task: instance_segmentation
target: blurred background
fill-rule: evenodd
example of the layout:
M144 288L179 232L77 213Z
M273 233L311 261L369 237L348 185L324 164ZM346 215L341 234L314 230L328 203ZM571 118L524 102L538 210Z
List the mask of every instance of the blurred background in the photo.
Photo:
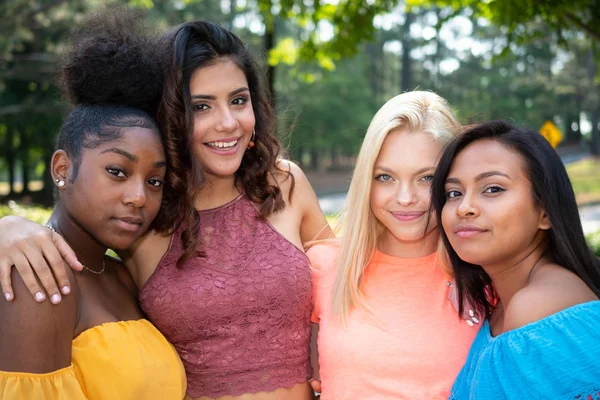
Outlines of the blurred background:
M212 20L234 31L248 44L268 75L278 115L278 131L290 158L301 165L313 185L327 214L334 215L343 202L356 154L371 117L386 100L406 90L433 90L448 100L463 124L492 119L509 119L538 130L556 147L567 167L581 206L582 220L591 241L600 253L600 14L600 0L551 0L539 1L489 0L483 1L461 0L209 0L135 0L119 2L144 10L148 23L159 33L183 21L198 19ZM0 211L0 215L19 214L43 220L52 204L52 187L46 169L52 155L54 138L68 109L55 85L57 68L70 30L80 24L91 11L107 4L101 0L0 0Z

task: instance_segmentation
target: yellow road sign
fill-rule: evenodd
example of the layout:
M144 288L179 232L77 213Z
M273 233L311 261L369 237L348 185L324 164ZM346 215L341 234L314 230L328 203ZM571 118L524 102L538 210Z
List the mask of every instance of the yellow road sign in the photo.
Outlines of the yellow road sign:
M549 121L546 121L540 130L541 135L545 137L552 146L555 149L561 141L563 136L559 129L555 126L553 122Z

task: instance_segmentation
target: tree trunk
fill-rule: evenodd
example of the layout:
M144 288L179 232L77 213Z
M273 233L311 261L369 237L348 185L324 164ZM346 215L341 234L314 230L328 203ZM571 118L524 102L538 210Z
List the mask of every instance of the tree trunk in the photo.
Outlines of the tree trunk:
M596 156L600 156L600 129L598 129L600 103L598 100L600 89L596 86L594 82L596 74L596 65L593 52L593 43L588 50L588 78L590 79L590 83L593 101L591 103L591 122L592 126L591 133L591 140L590 153Z
M401 82L401 91L403 92L411 90L412 86L412 61L410 53L412 46L412 40L410 34L410 27L414 20L414 14L411 12L407 12L405 16L405 21L403 29L402 42L402 59Z
M310 158L310 168L312 171L316 171L319 169L320 161L320 150L317 148L313 146L311 149Z
M592 127L591 136L592 134L591 140L590 153L596 156L600 156L600 131L598 128L598 124L600 123L599 114L600 114L597 107L592 110L591 115L591 121Z
M42 176L43 178L42 199L41 198L43 204L52 205L53 201L53 187L54 187L50 170L50 164L52 157L53 153L51 147L44 150L43 160L45 168L44 172Z
M267 62L268 66L267 73L268 84L272 98L273 105L275 108L275 79L276 67L269 64L268 62L268 58L270 51L274 48L275 44L275 23L273 23L271 28L267 25L265 32L264 39L264 46L267 53Z
M30 191L28 186L30 181L30 166L29 153L27 148L23 148L21 152L22 177L23 185L22 194L29 194Z
M7 124L8 129L7 134L7 138L6 142L7 144L6 157L8 169L8 175L9 195L14 195L15 171L15 151L13 143L14 143L14 129L11 124Z

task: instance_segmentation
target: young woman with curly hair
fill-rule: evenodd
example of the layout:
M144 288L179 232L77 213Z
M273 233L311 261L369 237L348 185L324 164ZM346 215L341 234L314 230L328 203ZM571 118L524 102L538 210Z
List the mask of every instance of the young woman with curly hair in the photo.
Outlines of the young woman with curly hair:
M274 133L274 117L264 79L243 42L232 33L214 23L195 21L178 26L160 39L154 54L163 69L164 85L157 116L164 138L168 161L167 184L161 210L150 231L126 252L119 253L138 287L141 307L157 327L176 347L186 368L189 397L201 399L310 399L313 393L307 381L310 377L309 340L310 335L311 285L310 264L303 250L304 244L315 239L329 237L331 233L309 182L297 166L280 158L280 147ZM4 277L14 263L20 271L30 271L30 267L21 262L22 258L40 257L40 247L48 260L60 259L48 236L33 224L15 218L2 221L3 232L0 242L14 245L2 248ZM51 296L59 292L45 265L33 264L43 285ZM60 287L69 287L62 262L51 262ZM58 237L52 236L73 268L78 268L78 263ZM27 281L32 293L43 293L35 279ZM8 279L2 279L4 293L12 293ZM34 250L27 243L35 239L38 244Z
M83 265L80 271L66 271L70 284L62 293L72 292L61 301L60 293L51 293L52 306L39 291L34 299L27 295L26 274L21 278L15 269L11 278L15 288L8 297L16 301L0 303L0 398L16 400L43 399L183 399L186 391L184 367L176 351L163 335L148 321L138 304L135 283L119 261L106 255L107 248L118 250L129 248L148 228L160 209L166 165L166 158L157 124L145 110L160 93L160 70L153 59L145 55L147 41L131 39L115 20L101 21L102 33L95 31L93 18L75 36L75 42L61 71L63 87L74 106L62 125L50 166L57 200L46 230L64 238Z

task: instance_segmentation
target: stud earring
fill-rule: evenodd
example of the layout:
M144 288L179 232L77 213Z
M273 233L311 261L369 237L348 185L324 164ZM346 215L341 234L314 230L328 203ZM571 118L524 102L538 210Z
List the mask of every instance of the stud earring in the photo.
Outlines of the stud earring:
M255 140L255 130L253 129L251 138L248 144L247 148L248 150L253 148L255 145L254 138Z
M61 188L65 186L65 181L57 178L55 181L56 181L57 185L57 186Z

